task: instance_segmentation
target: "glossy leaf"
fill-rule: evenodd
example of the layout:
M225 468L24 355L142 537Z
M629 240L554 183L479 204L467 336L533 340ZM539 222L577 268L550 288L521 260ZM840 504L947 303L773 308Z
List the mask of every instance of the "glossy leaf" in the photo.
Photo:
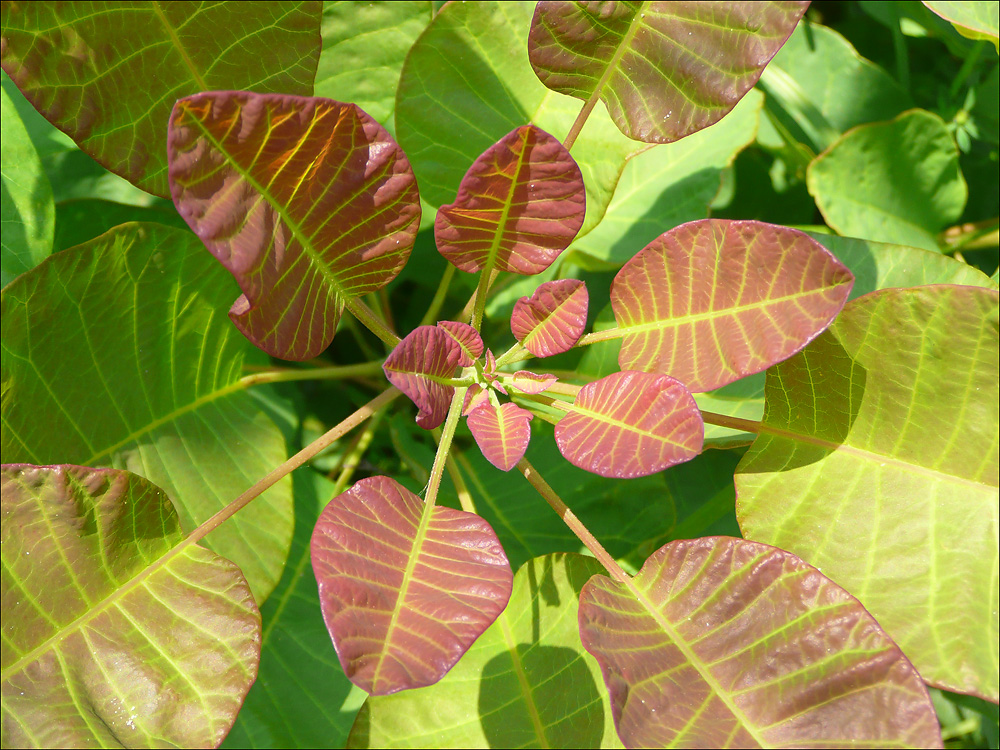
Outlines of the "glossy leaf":
M473 409L468 418L468 426L485 458L502 471L509 471L524 457L531 435L529 424L533 417L532 413L511 402L502 403L497 409L487 402Z
M182 747L215 746L226 736L257 673L260 644L260 617L246 582L236 565L196 545L171 553L184 538L170 499L158 488L131 472L70 466L39 467L5 464L2 473L2 589L4 633L2 654L3 740L4 747L137 747L169 744Z
M525 394L535 394L543 392L556 382L557 378L553 375L547 374L537 374L525 370L521 370L512 374L508 379L508 383Z
M622 340L619 362L622 368L664 373L682 382L693 391L709 391L766 368L794 354L828 326L846 301L854 277L829 252L798 230L756 222L707 219L683 225L661 235L624 266L613 282L611 299Z
M235 92L211 92L178 100L170 118L168 138L171 192L179 212L215 256L235 277L243 292L230 311L230 318L249 339L271 356L299 360L315 357L331 343L343 307L352 298L378 289L394 279L407 260L419 223L420 209L415 180L406 157L384 129L354 105L323 99Z
M467 272L478 272L485 268L529 275L544 271L571 242L583 223L585 211L584 184L578 165L557 139L533 125L517 127L484 152L472 165L461 181L455 201L438 209L434 227L435 239L439 250L455 267Z
M582 335L586 326L589 297L584 281L566 279L543 283L531 297L523 297L515 304L511 319L511 328L515 337L529 352L538 357L548 357L567 351L573 347Z
M988 2L958 2L943 0L924 0L924 5L938 15L952 23L960 34L973 40L984 39L993 44L996 50L1000 51L1000 11L996 3Z
M616 124L628 137L647 142L670 143L721 120L759 79L762 70L791 33L809 3L803 2L704 2L684 4L656 2L576 3L571 2L540 2L536 8L529 38L529 57L536 74L548 88L585 100L602 99Z
M482 339L476 329L467 324L454 321L441 321L436 324L448 333L461 348L463 354L458 364L463 367L470 367L483 354L484 346Z
M561 453L574 465L602 476L620 478L645 476L691 459L701 451L704 432L703 422L693 397L681 383L665 375L628 371L613 374L582 387L570 410L555 426L555 438Z
M125 224L80 247L54 254L30 272L15 279L0 295L3 397L0 407L0 443L5 462L64 463L129 469L163 488L176 506L182 528L189 531L221 509L287 457L284 438L240 380L245 365L264 365L267 360L238 334L220 312L234 293L232 281L190 232L149 224ZM292 532L290 484L286 478L205 539L205 545L239 565L261 603L280 577Z
M440 506L427 508L421 499L388 477L365 478L330 502L317 521L311 544L313 567L317 578L323 615L344 671L355 684L371 694L380 695L433 684L445 674L504 609L511 593L512 573L501 546L490 526L477 515Z
M828 331L795 357L768 372L763 430L736 474L737 510L744 536L788 549L822 570L858 596L929 682L960 692L972 692L997 701L998 655L997 595L998 461L996 447L998 440L998 293L994 290L943 285L879 291L851 302Z
M582 643L600 662L620 737L628 747L743 747L864 746L943 747L934 709L919 674L856 598L790 553L761 544L723 537L671 542L654 553L628 586L599 574L590 580L581 592L579 620Z
M453 378L463 356L463 351L459 344L445 328L434 326L419 326L404 338L393 350L384 362L383 369L388 380L409 397L418 408L417 424L426 429L437 427L444 421L454 391L454 387L439 380Z
M169 198L166 155L163 149L163 127L177 98L207 90L249 90L310 96L320 50L319 29L321 2L266 3L243 7L226 3L190 5L172 3L120 2L51 3L5 2L2 7L3 67L36 108L98 162L147 191ZM128 28L128 44L121 44L123 29Z
M484 404L489 403L487 391L478 384L472 384L468 390L463 405L462 416L467 416L472 413L475 409Z

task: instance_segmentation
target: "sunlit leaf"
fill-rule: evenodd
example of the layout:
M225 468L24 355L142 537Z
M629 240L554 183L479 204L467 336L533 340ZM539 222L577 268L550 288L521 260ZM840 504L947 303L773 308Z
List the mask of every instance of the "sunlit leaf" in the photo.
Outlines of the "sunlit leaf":
M586 326L589 297L584 281L567 279L543 283L531 297L522 297L515 305L511 319L511 329L516 339L531 353L538 357L548 357L567 351L573 347L582 335Z
M3 647L2 651L3 739L4 747L148 747L152 746L213 747L227 734L256 675L260 644L260 617L246 582L236 565L194 544L172 553L183 537L175 510L163 491L131 472L70 466L39 467L5 464L2 475L2 551Z
M34 106L101 164L149 192L169 198L166 154L163 148L163 129L175 100L185 95L216 89L310 95L320 49L319 27L322 2L262 3L244 6L225 3L180 4L176 3L116 2L64 3L6 2L2 3L3 67ZM128 44L121 43L127 27Z
M622 368L669 374L694 391L711 390L764 369L800 350L832 321L847 299L853 279L849 271L820 245L798 230L756 222L707 219L682 225L661 235L624 266L615 278L610 297L623 341L618 360Z
M454 321L441 321L436 324L448 333L462 349L462 356L458 364L463 367L471 366L484 352L484 343L475 328L467 324Z
M440 506L428 509L421 499L388 477L377 476L361 480L326 506L316 525L311 543L313 567L317 578L323 615L344 671L353 682L371 694L381 695L437 683L504 609L511 593L512 573L502 547L487 522L473 514Z
M171 114L168 138L171 192L179 212L221 263L234 275L244 294L233 304L229 317L248 338L270 355L299 361L315 357L331 343L343 307L352 298L381 288L395 277L408 258L419 223L420 209L415 180L405 155L381 126L354 105L324 99L236 92L209 92L179 100Z
M524 370L513 373L513 374L508 380L509 384L524 393L531 394L535 394L543 392L556 382L557 378L553 375L547 374L538 374Z
M1000 10L996 2L958 2L943 0L924 0L924 4L933 12L951 22L959 33L970 39L984 39L992 43L996 49L1000 52Z
M809 4L805 2L701 2L695 3L643 2L585 3L539 2L532 23L528 46L531 65L543 83L553 90L585 100L597 97L604 101L616 125L629 137L646 142L669 143L721 120L756 83L763 69L788 37Z
M627 371L613 374L585 386L581 389L568 413L555 426L555 438L561 452L574 465L603 476L619 478L637 477L655 473L696 456L702 448L704 429L699 410L692 396L681 383L665 375Z
M549 266L570 243L583 223L585 211L585 195L583 179L576 163L559 141L534 125L517 127L484 152L472 165L461 181L455 201L438 209L434 226L435 239L440 253L461 270L474 273L486 268L528 275L539 273Z
M419 326L401 340L384 362L383 369L389 381L409 397L418 408L417 424L426 429L437 427L444 421L454 390L453 386L439 381L454 377L456 368L464 355L461 346L446 329L435 326Z
M997 700L1000 635L998 631L998 440L998 292L988 289L944 285L877 291L848 304L831 328L798 355L768 372L765 415L761 433L737 472L738 514L744 536L788 549L819 568L858 596L930 683Z
M533 416L530 412L511 402L502 403L497 409L487 402L474 409L468 416L468 426L484 456L495 466L503 471L510 471L524 455L530 440L531 433L529 424Z
M488 403L488 392L478 384L473 384L468 390L464 401L462 415L466 416L483 404Z

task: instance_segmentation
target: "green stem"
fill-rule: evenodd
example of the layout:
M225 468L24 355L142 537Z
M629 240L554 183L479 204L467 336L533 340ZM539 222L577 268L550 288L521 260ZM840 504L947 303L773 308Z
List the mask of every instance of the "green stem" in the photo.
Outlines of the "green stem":
M580 112L571 127L563 143L564 148L568 151L571 149L600 97L599 96L599 89L595 88L595 90L584 104Z
M463 510L470 513L476 513L474 502L468 489L454 456L449 452L446 463L446 468L451 478L456 490L460 504ZM438 427L432 430L432 434L439 446L441 438L441 431Z
M528 353L529 357L517 358L528 351L517 341L513 346L496 359L496 366L498 369L514 361L522 361L533 356Z
M493 278L494 271L487 265L481 272L478 286L475 295L475 305L471 325L475 328L477 332L481 330L482 320L485 308L485 304L488 291Z
M605 341L621 338L623 334L618 327L611 328L586 334L580 338L575 346L586 346Z
M452 440L460 418L467 388L462 387L455 390L443 429L432 469L429 477L427 490L424 501L428 509L434 507ZM425 516L429 510L425 510Z
M362 458L372 441L383 413L380 411L375 413L364 429L351 449L343 459L340 468L340 472L337 478L333 492L333 497L340 495L351 480Z
M400 339L363 301L356 297L348 297L345 306L353 316L389 347L394 347L399 343Z
M380 374L382 370L382 363L379 359L368 362L343 366L334 366L311 369L283 368L269 370L244 376L237 382L244 387L273 383L307 380L336 379L343 379Z
M729 428L757 434L762 431L762 422L758 421L739 418L707 411L701 410L702 419L707 423Z
M446 297L448 289L456 271L456 267L450 263L448 263L434 296L426 312L422 318L419 325L433 325L437 320L438 315Z

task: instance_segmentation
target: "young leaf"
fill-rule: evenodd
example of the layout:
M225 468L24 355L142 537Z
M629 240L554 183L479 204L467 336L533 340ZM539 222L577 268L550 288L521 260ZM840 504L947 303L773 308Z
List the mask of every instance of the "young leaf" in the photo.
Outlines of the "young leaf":
M484 152L472 165L461 182L455 202L439 209L433 226L439 252L462 271L477 272L485 268L529 275L544 271L571 242L582 225L585 213L585 191L579 167L559 141L534 125L517 127Z
M323 616L344 671L355 684L375 696L433 684L445 674L504 609L511 593L512 573L500 543L486 521L472 514L437 505L428 512L422 500L388 477L378 476L361 480L327 505L317 522L311 543L313 567L318 581Z
M570 411L555 426L555 439L562 454L574 465L605 477L626 478L644 476L691 459L701 451L704 433L704 426L697 406L692 396L682 384L669 376L627 371L613 374L582 387Z
M180 213L217 259L234 275L243 292L229 313L234 323L255 344L272 356L299 361L315 357L331 343L342 309L350 299L378 289L393 279L406 262L419 224L420 208L415 180L405 155L384 129L354 105L324 99L236 92L208 92L179 100L171 113L168 137L171 194Z
M685 4L653 2L580 3L566 2L540 2L536 7L529 37L529 60L538 77L549 88L587 101L597 96L604 101L616 125L630 138L653 143L671 143L719 121L755 85L764 67L790 35L809 2L704 2Z
M531 413L511 402L502 403L497 410L487 401L473 410L468 417L468 426L485 458L502 471L510 471L525 454L531 436L529 423L533 417Z
M511 329L516 339L531 353L538 357L553 356L571 349L583 334L587 319L588 293L583 281L567 279L542 283L531 297L523 297L515 304L511 319Z
M3 637L3 746L65 747L70 746L125 747L164 745L213 748L226 736L257 673L260 644L260 617L248 586L236 564L192 544L177 554L169 554L184 538L174 508L163 491L131 472L70 466L37 467L21 464L2 467Z
M451 378L465 355L462 348L451 333L443 327L433 326L419 326L401 340L385 360L383 369L388 380L409 397L418 408L417 424L426 429L437 427L444 421L454 390L452 386L437 380Z
M481 337L474 327L464 323L453 321L441 321L436 324L448 333L462 349L462 356L458 364L463 367L470 367L483 354L484 344Z
M943 747L936 717L921 677L898 648L854 597L787 551L724 536L671 542L655 552L628 586L604 576L594 576L580 593L580 639L601 665L619 735L628 747L797 747L817 745Z
M557 378L553 375L549 374L538 374L524 370L515 372L508 380L508 383L523 393L530 394L535 394L543 392L556 382Z
M685 224L661 235L621 268L613 284L610 297L623 341L618 360L622 368L669 374L694 391L708 391L764 369L794 354L827 327L847 300L853 280L851 273L828 251L800 231L754 221L706 219Z

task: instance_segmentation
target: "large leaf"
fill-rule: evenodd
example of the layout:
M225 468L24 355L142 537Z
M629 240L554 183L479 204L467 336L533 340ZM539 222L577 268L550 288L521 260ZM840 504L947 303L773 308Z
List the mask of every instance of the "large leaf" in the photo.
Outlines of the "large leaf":
M184 95L215 89L310 95L320 49L319 27L322 4L318 2L266 3L245 6L229 3L90 2L67 3L4 2L2 7L3 67L34 106L99 162L149 192L169 198L166 155L162 148L163 128L175 101ZM128 44L122 44L122 32L127 26Z
M764 369L798 351L830 323L846 301L853 279L849 271L822 247L798 230L756 222L707 219L689 223L665 233L648 245L621 269L612 285L611 297L622 345L618 360L622 368L669 374L694 391L711 390Z
M171 191L179 212L209 249L234 276L244 293L233 305L229 316L251 341L273 356L302 361L319 355L332 341L342 309L351 299L384 286L396 276L408 258L419 223L420 209L416 185L407 159L385 130L356 106L325 99L215 91L178 100L171 115L168 138Z
M323 616L345 673L355 684L372 694L381 695L432 684L442 678L506 606L511 592L512 573L502 548L489 524L477 515L440 506L428 508L421 499L388 477L378 476L361 480L326 506L315 527L311 544L312 563L318 583Z
M851 302L829 330L798 355L768 372L765 415L760 435L737 473L738 513L744 536L793 551L856 594L913 661L926 680L950 689L998 698L998 469L998 292L974 287L931 286L879 291Z
M461 346L447 329L439 326L419 326L401 340L385 360L383 369L388 380L410 398L418 408L417 424L426 429L437 427L444 421L455 387L439 381L452 378L460 362L465 355Z
M150 224L127 224L74 249L52 255L36 268L12 282L0 295L3 391L0 438L5 462L60 463L127 468L163 488L176 505L182 528L190 530L214 514L288 456L279 430L238 382L245 364L267 361L219 314L233 294L232 281L189 232ZM239 564L259 601L263 601L280 576L292 532L290 483L285 479L205 539L206 546Z
M692 396L681 383L665 375L627 371L613 374L582 387L569 411L555 426L555 438L561 452L574 465L605 477L626 478L645 476L693 458L702 448L704 428L698 408Z
M531 413L511 402L502 403L497 409L487 402L473 409L468 416L468 426L485 458L502 471L510 471L524 456L530 440L530 422L533 417Z
M687 3L651 2L578 3L540 1L534 13L528 47L532 67L547 87L589 102L599 98L604 101L616 125L629 137L646 142L670 143L721 120L756 83L762 71L787 38L806 9L808 2L709 2Z
M246 582L236 565L194 544L174 553L183 538L176 513L165 494L149 482L126 471L65 466L41 467L23 465L5 465L2 474L2 589L4 632L2 653L3 741L4 747L148 747L153 746L214 747L226 736L256 675L260 644L260 618Z
M924 0L924 4L933 12L951 22L959 33L970 39L985 39L992 43L996 49L1000 52L1000 14L997 3L991 2L956 2L944 0Z
M530 276L545 270L570 243L583 223L585 211L584 183L579 168L569 153L557 139L534 125L525 125L513 130L487 149L477 158L461 181L455 201L438 209L434 227L435 238L439 251L460 270L471 272L501 270Z
M935 711L919 674L858 600L790 553L764 545L731 538L717 537L672 542L655 552L628 585L603 576L592 577L581 593L579 618L582 642L601 664L619 735L628 747L746 747L861 746L942 747Z

